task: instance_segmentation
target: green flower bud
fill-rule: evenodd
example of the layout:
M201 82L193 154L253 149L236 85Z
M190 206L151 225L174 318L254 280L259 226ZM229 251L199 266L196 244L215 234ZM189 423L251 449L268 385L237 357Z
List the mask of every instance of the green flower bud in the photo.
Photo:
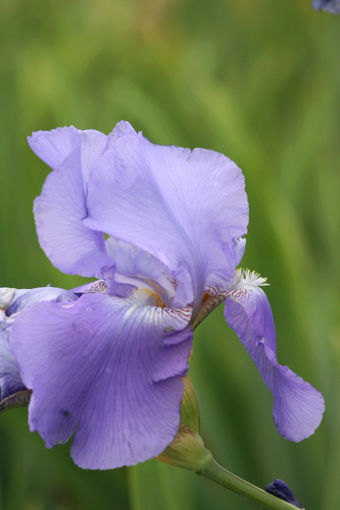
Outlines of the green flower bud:
M188 377L183 377L184 391L181 407L181 423L177 434L172 442L157 458L160 461L179 467L197 472L201 470L210 460L212 456L211 452L206 449L202 439L199 434L200 430L200 421L198 403L194 389Z

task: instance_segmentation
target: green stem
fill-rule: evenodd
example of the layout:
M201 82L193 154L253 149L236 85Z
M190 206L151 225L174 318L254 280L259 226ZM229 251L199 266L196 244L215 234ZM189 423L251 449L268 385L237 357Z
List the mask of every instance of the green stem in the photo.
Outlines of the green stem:
M263 507L273 510L297 510L297 507L281 499L276 497L235 475L222 467L212 458L211 458L207 464L196 473L210 479L223 486L257 503Z

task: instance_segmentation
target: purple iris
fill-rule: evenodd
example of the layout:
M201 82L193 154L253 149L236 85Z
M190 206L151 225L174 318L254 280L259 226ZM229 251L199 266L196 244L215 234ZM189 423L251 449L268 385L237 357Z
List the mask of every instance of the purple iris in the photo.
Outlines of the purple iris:
M73 291L70 299L41 301L31 304L19 312L11 327L10 345L19 366L21 381L33 392L29 407L29 426L43 437L47 447L66 442L73 436L71 455L78 465L85 468L104 469L135 464L160 454L176 435L180 421L180 407L183 391L182 377L187 374L194 327L219 303L225 300L225 316L253 359L274 398L274 421L281 435L296 442L312 434L321 421L324 405L321 394L289 369L277 364L274 322L268 301L261 287L266 281L250 271L236 270L244 252L248 218L248 205L242 172L231 160L214 151L154 145L125 122L119 122L108 137L96 131L81 131L71 127L32 134L29 143L34 152L53 169L47 178L41 194L35 201L34 210L40 244L54 265L62 271L98 279Z
M316 10L322 10L327 11L331 13L336 14L340 13L340 0L314 0L312 4L313 8Z

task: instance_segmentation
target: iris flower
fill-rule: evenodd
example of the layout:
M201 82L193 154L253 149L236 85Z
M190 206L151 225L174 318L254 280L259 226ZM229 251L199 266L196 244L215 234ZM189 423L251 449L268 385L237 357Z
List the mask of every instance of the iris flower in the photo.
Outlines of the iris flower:
M28 140L32 150L53 169L33 207L40 244L54 266L66 273L96 278L93 282L72 290L58 299L41 300L27 305L17 313L10 326L10 348L16 360L21 383L32 392L29 408L29 426L32 431L37 430L49 448L72 438L71 456L83 468L106 469L135 464L160 454L176 436L180 422L180 407L183 394L183 377L187 374L194 329L214 307L225 300L225 320L235 331L255 363L274 398L273 413L275 423L281 435L293 441L299 441L312 434L320 422L324 408L323 398L319 392L286 367L279 365L276 358L275 328L269 303L261 287L266 280L253 273L236 269L243 255L248 221L248 205L242 172L230 159L214 151L154 145L125 122L119 122L109 136L96 131L83 131L70 127L34 133Z

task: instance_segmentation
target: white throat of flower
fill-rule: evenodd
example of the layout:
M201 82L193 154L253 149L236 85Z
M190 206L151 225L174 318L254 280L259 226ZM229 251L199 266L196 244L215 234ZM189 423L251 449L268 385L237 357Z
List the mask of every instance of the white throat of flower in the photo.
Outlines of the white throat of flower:
M146 287L136 289L128 299L130 300L135 307L152 306L160 307L164 308L165 304L157 293L150 289Z

